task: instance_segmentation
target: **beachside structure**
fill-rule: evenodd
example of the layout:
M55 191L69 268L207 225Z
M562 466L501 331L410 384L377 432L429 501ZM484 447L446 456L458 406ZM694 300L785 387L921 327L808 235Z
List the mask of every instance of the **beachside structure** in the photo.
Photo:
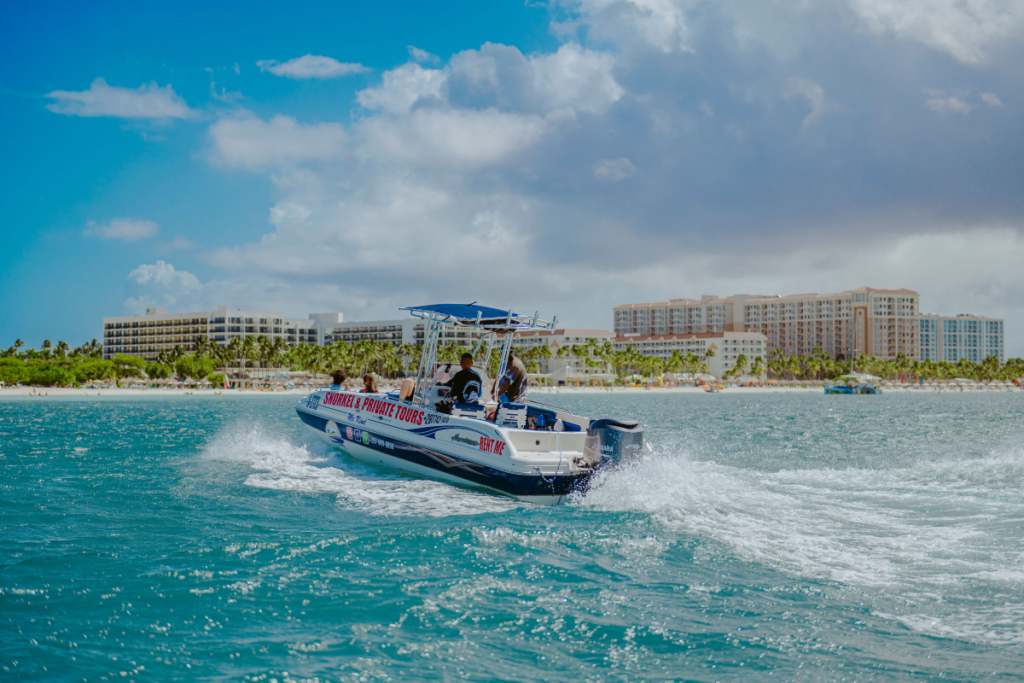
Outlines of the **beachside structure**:
M423 321L412 317L387 320L339 322L325 327L323 344L327 345L336 342L354 343L365 339L387 342L397 345L406 344L422 344L425 336L425 325ZM439 334L439 343L444 346L454 342L466 348L472 348L483 333L452 325L444 325Z
M228 310L226 305L220 305L216 311L168 313L166 307L149 307L145 315L138 315L103 318L103 337L104 359L120 354L136 355L153 362L160 351L171 351L177 344L188 351L201 334L220 346L226 346L234 337L264 336L270 339L283 338L290 346L299 344L328 345L338 342L353 343L367 339L395 344L422 344L424 337L424 322L411 317L376 321L345 321L341 312L309 314L308 319L285 318L283 313L274 311ZM453 342L472 349L481 333L446 325L440 333L439 341L443 346Z
M518 349L523 349L547 346L550 350L550 358L538 360L538 372L532 376L547 380L554 384L574 384L613 380L615 376L610 365L598 362L593 353L573 353L573 347L587 347L590 339L589 345L600 347L607 342L613 342L614 335L608 330L561 328L552 330L535 330L516 332L513 338L513 346ZM591 358L589 366L584 358Z
M178 345L188 350L201 335L221 346L226 346L231 339L249 336L265 336L273 340L282 337L290 346L302 343L323 344L326 327L342 323L342 313L322 313L310 314L308 319L286 319L283 313L271 311L228 310L226 305L220 305L216 311L168 313L166 307L148 307L145 315L103 317L103 356L108 359L119 354L135 355L153 362L160 351L169 351Z
M1005 363L1004 338L1004 320L969 314L950 316L928 313L920 315L920 358L923 360L956 362L963 359L979 363L990 356L996 356L1001 363Z
M766 336L758 332L732 331L728 332L709 332L689 334L655 335L630 334L615 337L614 342L616 350L622 351L631 347L641 354L654 356L664 359L670 358L675 350L684 355L691 353L704 359L710 349L715 353L707 361L708 373L717 377L721 377L735 366L737 359L742 354L747 358L748 369L755 359L760 357L765 366L768 360L768 342Z
M616 337L630 335L663 336L734 332L759 332L767 339L768 353L777 348L788 354L809 355L816 347L832 358L857 356L863 353L882 359L891 359L900 354L912 360L919 358L918 333L919 293L908 289L863 288L830 294L811 293L782 296L738 294L725 298L707 294L698 299L672 299L666 302L623 304L612 309Z

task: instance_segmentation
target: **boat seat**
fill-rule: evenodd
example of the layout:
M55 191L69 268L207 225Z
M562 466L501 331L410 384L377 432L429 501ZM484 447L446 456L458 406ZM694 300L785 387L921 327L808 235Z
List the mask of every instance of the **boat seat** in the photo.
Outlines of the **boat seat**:
M527 423L531 429L544 430L550 430L554 428L556 421L561 420L563 431L568 432L575 432L584 431L589 424L589 420L566 413L528 404L527 409Z
M452 406L451 415L455 417L467 417L479 419L486 419L487 412L486 408L483 404L475 403L456 403Z

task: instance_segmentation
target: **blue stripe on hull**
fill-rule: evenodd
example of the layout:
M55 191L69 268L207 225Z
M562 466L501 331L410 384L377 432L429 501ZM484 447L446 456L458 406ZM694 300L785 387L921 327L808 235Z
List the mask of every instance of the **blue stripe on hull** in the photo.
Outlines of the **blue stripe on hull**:
M455 476L469 483L494 489L507 494L519 497L536 496L563 496L569 494L588 478L589 474L556 475L548 477L510 473L401 441L389 436L382 436L358 427L359 432L368 432L371 441L352 441L362 447L378 451L398 459L451 476ZM325 432L328 420L347 427L342 421L330 419L296 408L298 415L303 422L321 432ZM347 441L345 434L340 434L340 441Z

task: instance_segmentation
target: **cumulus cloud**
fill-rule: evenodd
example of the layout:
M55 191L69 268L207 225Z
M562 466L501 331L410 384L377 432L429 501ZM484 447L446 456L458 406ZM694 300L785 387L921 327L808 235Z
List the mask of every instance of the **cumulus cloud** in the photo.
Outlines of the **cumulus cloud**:
M308 54L282 63L275 60L261 60L255 63L261 70L275 75L299 80L308 79L327 79L368 72L369 68L357 63L343 63L329 57Z
M525 55L516 46L487 43L438 62L411 62L391 68L358 94L355 116L344 124L300 122L288 117L222 119L211 126L211 162L266 173L274 184L266 225L250 238L214 247L200 257L211 266L243 273L196 289L181 302L231 291L249 299L304 302L312 310L342 306L351 320L394 315L398 306L424 298L485 301L551 311L579 326L608 327L612 304L689 293L829 291L865 285L915 287L928 300L990 315L1021 316L1024 279L1011 264L1020 252L1020 141L1012 117L990 116L982 137L971 118L1018 95L1018 62L993 58L965 69L903 29L877 28L900 39L881 40L834 5L748 2L698 3L621 2L574 3L581 26L556 49ZM747 25L761 25L760 42L737 40L740 13ZM768 35L783 23L786 49L767 49ZM660 29L647 20L661 16L669 23ZM642 169L643 182L627 181Z
M132 89L108 85L104 79L96 78L88 90L76 92L72 91L53 91L44 96L57 101L47 105L47 109L58 114L87 117L110 117L134 119L186 119L196 117L198 113L189 108L186 102L178 96L170 85L161 88L155 82Z
M619 158L617 159L608 159L600 160L594 165L593 170L594 177L601 180L607 180L615 182L620 181L632 176L636 173L636 169L630 160L626 158Z
M641 43L666 53L678 51L693 51L688 13L700 0L569 0L563 4L574 10L597 36L607 38L621 45Z
M982 101L987 105L991 107L1001 107L1003 103L999 97L993 93L983 93L981 96Z
M927 107L938 113L951 113L966 114L972 111L974 107L963 100L959 96L952 96L936 97L929 98L926 102Z
M144 239L155 237L159 231L159 227L154 221L146 219L116 218L105 224L98 224L94 221L89 221L83 235L90 237L96 237L106 240L116 239L128 242L134 242Z
M852 9L875 31L891 33L899 37L917 41L951 56L964 64L979 65L988 61L994 47L1009 41L1019 41L1024 33L1024 4L1011 0L972 0L965 2L954 0L848 0Z
M435 63L439 61L439 58L435 55L427 51L423 50L411 45L408 45L407 49L410 56L414 61L424 63Z
M540 141L548 129L548 120L536 115L502 112L491 108L482 111L422 109L413 112L409 117L397 120L381 118L366 121L360 126L364 141L359 150L363 155L383 160L412 162L424 166L468 169L501 164Z
M149 285L173 289L177 291L185 291L198 288L200 286L197 278L189 272L176 270L173 265L158 259L154 264L141 264L129 273L128 280L139 285Z
M397 113L406 112L418 102L425 99L440 100L448 74L447 70L433 69L426 69L416 64L410 63L384 73L381 85L357 92L357 102L366 109Z
M230 167L258 168L311 161L323 161L338 156L349 138L341 124L333 123L301 124L291 117L278 115L266 121L251 116L221 119L211 126L209 132L213 147L210 157L214 163Z
M806 128L814 124L827 112L837 107L826 99L824 89L819 84L800 78L789 78L782 93L787 100L796 97L803 98L810 107L810 111L802 121L802 127Z

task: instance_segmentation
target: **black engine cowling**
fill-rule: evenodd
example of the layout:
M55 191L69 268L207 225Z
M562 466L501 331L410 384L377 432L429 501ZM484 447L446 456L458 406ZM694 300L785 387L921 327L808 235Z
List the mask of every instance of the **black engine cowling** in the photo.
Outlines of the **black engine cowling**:
M587 437L585 443L585 453L588 457L601 464L613 464L621 461L626 458L640 455L644 448L644 432L638 421L629 419L602 418L592 421L587 431Z

